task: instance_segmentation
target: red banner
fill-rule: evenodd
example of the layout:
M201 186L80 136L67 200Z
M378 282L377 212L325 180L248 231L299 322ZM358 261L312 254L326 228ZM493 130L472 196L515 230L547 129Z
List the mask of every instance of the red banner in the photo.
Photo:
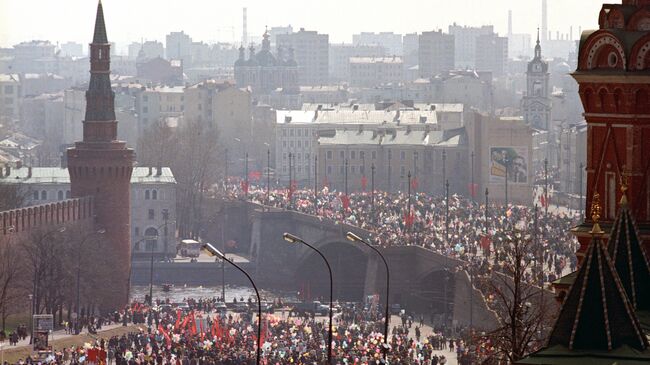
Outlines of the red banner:
M254 181L258 181L260 180L262 176L262 172L260 171L250 171L249 174L249 179Z
M249 189L249 185L246 180L242 180L240 183L241 187L242 190L247 194Z
M350 206L350 198L346 195L342 195L341 198L341 200L343 207L344 210L348 210L348 209Z
M468 185L468 189L470 193L470 194L474 199L477 195L478 191L478 184L474 183L475 184L469 183Z
M411 188L415 190L417 190L419 185L419 181L417 177L413 177L411 181Z
M364 174L361 179L361 183L362 191L365 191L367 187L367 183L368 183L366 176Z

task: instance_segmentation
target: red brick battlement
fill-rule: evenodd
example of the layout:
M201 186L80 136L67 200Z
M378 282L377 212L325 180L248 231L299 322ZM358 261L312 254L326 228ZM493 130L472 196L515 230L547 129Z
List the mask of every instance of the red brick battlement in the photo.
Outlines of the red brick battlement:
M81 197L83 198L69 199L52 203L32 206L0 212L0 236L4 236L12 232L20 233L27 232L34 229L45 227L52 225L58 225L82 221L92 221L94 217L94 202L92 197Z

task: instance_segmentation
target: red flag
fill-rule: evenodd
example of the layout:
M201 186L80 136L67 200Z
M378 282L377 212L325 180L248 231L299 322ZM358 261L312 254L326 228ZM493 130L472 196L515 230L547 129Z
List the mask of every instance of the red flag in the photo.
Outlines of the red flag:
M179 328L181 321L181 310L179 309L177 309L177 317L176 321L174 325L174 329L176 332Z
M418 186L419 186L419 182L417 177L413 177L411 181L411 185L412 189L417 190Z
M363 191L365 191L367 186L368 181L367 180L366 176L364 176L366 175L362 176L361 181L361 186Z
M167 346L171 346L171 339L168 333L164 329L162 325L159 325L158 328L159 332L162 334L165 339Z
M478 184L474 183L475 184L469 183L469 186L468 184L470 194L472 197L476 197L478 189Z
M341 200L343 207L344 210L348 210L348 209L350 206L350 200L349 196L345 195L342 195L341 198Z
M249 186L246 180L242 180L240 183L241 187L244 192L244 193L248 193Z
M86 351L86 361L90 363L94 363L97 362L98 354L98 349L96 348L91 348Z
M415 217L413 211L411 211L404 214L404 223L406 227L410 227L413 225Z
M268 324L266 319L263 323L263 325L261 331L260 342L260 348L264 343L267 335L268 329Z
M258 181L261 179L262 173L261 171L253 171L249 172L249 179L251 180Z
M543 195L540 195L540 202L542 207L546 207L547 202L546 199L545 194L541 194Z
M192 317L190 325L190 332L194 335L196 335L198 331L197 332L196 319L193 312L192 314Z

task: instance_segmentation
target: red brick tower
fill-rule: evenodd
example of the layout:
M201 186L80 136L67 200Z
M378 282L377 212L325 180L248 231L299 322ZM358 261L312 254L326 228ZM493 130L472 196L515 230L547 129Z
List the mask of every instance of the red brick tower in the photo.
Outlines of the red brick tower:
M86 96L87 104L85 118L83 122L83 141L75 143L75 147L68 150L68 166L71 182L71 192L74 197L94 196L96 227L105 229L104 239L109 246L102 249L112 250L115 255L115 262L110 264L115 270L113 284L117 289L115 301L108 306L116 308L127 303L130 266L130 181L134 160L134 153L132 149L127 148L125 142L117 140L117 124L114 109L114 93L111 88L110 73L110 47L106 32L102 4L100 0L98 6L93 41L90 45L91 78Z
M573 74L580 86L579 91L588 125L587 178L586 212L591 207L594 194L598 193L603 206L601 226L608 233L620 207L621 191L621 182L626 180L629 186L628 194L630 210L637 222L647 250L650 246L650 43L650 0L623 0L623 4L604 4L599 16L599 30L583 33L580 45L578 70ZM593 222L588 218L576 231L581 246L578 257L581 261L590 239L588 232Z

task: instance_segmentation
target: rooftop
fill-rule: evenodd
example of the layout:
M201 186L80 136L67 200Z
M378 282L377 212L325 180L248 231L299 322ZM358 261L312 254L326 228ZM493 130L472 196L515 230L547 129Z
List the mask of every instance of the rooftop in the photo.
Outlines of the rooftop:
M363 130L348 130L338 129L333 136L323 136L319 137L319 145L373 145L396 146L427 146L456 147L466 143L466 135L464 129L460 129L445 131L415 131L395 130L391 132L381 133L382 132Z
M21 168L12 168L9 176L0 178L0 183L4 182L13 183L40 184L70 184L70 177L67 168L53 167L35 167L31 168L31 177L28 178L30 169L26 166ZM166 167L162 167L162 175L156 176L157 168L151 168L151 175L149 167L135 167L132 174L131 181L132 184L163 183L175 184L176 181L170 168Z

